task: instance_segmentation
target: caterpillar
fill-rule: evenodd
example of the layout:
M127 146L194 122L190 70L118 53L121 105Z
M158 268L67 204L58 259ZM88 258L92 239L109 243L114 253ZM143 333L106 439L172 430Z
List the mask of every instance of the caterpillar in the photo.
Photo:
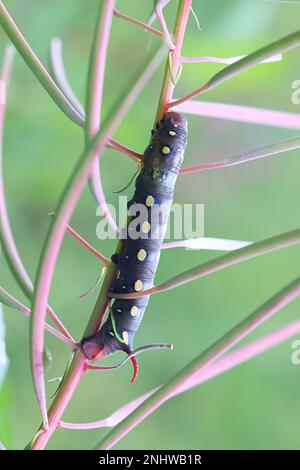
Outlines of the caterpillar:
M110 293L112 298L107 319L94 336L83 339L81 345L84 353L88 359L95 360L106 356L118 350L122 350L129 355L133 352L133 338L140 325L149 300L149 295L135 299L113 299L113 293L139 292L152 287L160 256L162 242L165 234L176 181L183 159L187 140L187 122L184 116L174 112L167 112L151 132L152 136L149 144L144 153L140 172L136 180L134 196L128 204L129 215L126 230L117 253L112 256L112 262L116 264L116 273L110 289ZM131 382L135 379L138 368L136 358L131 356L134 372Z

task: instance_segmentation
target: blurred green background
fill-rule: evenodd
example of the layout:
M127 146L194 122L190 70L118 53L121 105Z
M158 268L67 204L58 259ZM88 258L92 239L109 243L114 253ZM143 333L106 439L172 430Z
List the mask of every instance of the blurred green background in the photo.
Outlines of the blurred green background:
M135 384L130 386L130 365L111 373L91 373L85 376L64 416L64 420L80 422L101 419L135 397L170 378L192 358L283 286L299 274L300 247L293 247L240 265L152 298L135 342L136 347L151 342L174 342L175 351L146 354L140 358L140 375ZM117 448L156 449L197 448L218 449L299 448L299 366L291 365L291 341L243 365L168 402L119 443ZM12 84L9 94L4 146L5 186L13 231L26 268L34 280L41 249L49 226L48 212L54 209L83 146L83 132L58 110L18 56L14 64ZM275 158L254 162L242 166L181 177L176 188L176 203L205 203L205 236L258 240L299 226L299 151L294 151ZM184 55L212 55L227 57L248 53L299 28L300 5L259 0L199 0L192 2L203 31L198 31L191 16L184 46ZM56 35L63 40L67 73L79 97L84 101L88 56L99 0L19 0L6 3L28 41L44 62L48 64L50 40ZM0 437L9 448L23 448L32 437L41 422L33 390L29 359L29 322L22 315L6 308L7 348L10 364L8 375L0 394ZM227 82L204 96L205 100L263 107L298 113L299 108L291 102L291 82L300 78L300 48L285 54L283 62L261 65ZM185 165L220 160L234 153L295 135L298 131L192 116L189 121L189 142L185 159ZM78 296L94 284L102 267L94 258L66 235L57 267L50 301L74 336L79 339L97 296L97 291L82 301ZM159 41L133 25L114 19L110 44L105 87L104 114L110 108L137 70ZM145 90L118 130L115 138L141 152L147 144L157 105L162 75L162 68ZM121 154L108 149L102 160L102 172L107 201L117 203L117 196L112 193L127 184L136 167L133 162ZM73 226L108 257L114 251L115 241L98 241L95 232L97 221L95 204L86 188L72 220ZM169 250L162 255L157 280L162 280L219 254L213 252ZM90 431L58 430L48 445L49 449L90 449L107 431L102 429ZM222 66L215 64L185 65L177 93L177 97L198 87ZM47 334L47 345L55 357L48 378L63 374L69 351ZM299 316L300 300L292 303L253 335L252 339ZM152 1L118 0L117 5L121 11L145 20L152 6ZM26 303L1 256L1 285ZM172 0L166 10L167 21L172 24L177 2ZM54 392L56 384L48 384L48 396ZM1 51L7 41L1 33ZM117 362L121 354L109 360ZM125 192L131 194L133 186Z

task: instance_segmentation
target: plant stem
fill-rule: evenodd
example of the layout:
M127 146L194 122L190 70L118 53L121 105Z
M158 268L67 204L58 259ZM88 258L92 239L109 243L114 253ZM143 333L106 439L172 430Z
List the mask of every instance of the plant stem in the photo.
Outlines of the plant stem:
M62 415L68 404L85 370L86 364L86 360L81 351L82 350L78 350L73 359L68 371L50 408L48 414L48 429L44 430L42 426L36 436L31 448L34 449L43 449L56 428ZM109 300L108 295L108 291L115 274L115 266L113 262L109 264L97 301L85 331L83 337L87 337L96 332L100 325L106 310ZM172 62L173 70L175 77L177 72L176 65L179 66L180 53L189 11L191 4L191 0L179 1L179 5L174 35L177 43L174 53L179 58ZM162 110L164 107L164 103L167 103L173 91L173 85L169 73L165 73L163 88L161 95L162 99Z
M89 243L77 232L69 225L68 225L66 229L66 230L70 235L71 237L77 241L91 253L106 265L108 265L110 261L110 260L97 250Z
M49 426L48 430L43 432L42 426L33 440L31 450L43 450L48 441L57 428L59 421L80 381L86 370L86 359L79 349L75 354L67 372L59 387L58 391L48 413L49 422Z
M44 66L40 61L27 42L19 30L17 26L7 10L6 9L2 1L0 1L0 24L5 32L35 76L53 100L65 114L77 124L82 125L83 118L66 98L54 81Z
M118 10L114 8L114 16L136 25L143 28L144 30L149 32L159 37L164 37L164 33L152 27L141 21L122 13Z
M90 174L96 147L100 155L104 149L108 136L113 133L153 74L161 63L164 51L160 49L138 76L132 85L124 93L124 99L112 111L81 157L71 176L61 199L50 229L40 261L36 287L31 326L32 367L37 397L44 423L41 427L32 445L32 449L42 440L44 446L52 434L57 423L57 416L63 412L84 371L85 358L79 349L76 353L69 370L60 387L60 391L55 398L48 415L46 407L46 398L44 380L43 362L45 309L51 285L54 269L66 228L82 189ZM107 270L97 302L83 337L95 332L104 313L109 300L107 293L111 280L114 275L115 265L111 262ZM63 386L67 379L68 387Z
M98 131L101 125L100 116L102 107L103 91L107 54L111 27L115 3L115 0L108 0L103 2L99 11L93 40L89 62L89 67L86 96L86 110L85 133L85 146L87 147L91 139ZM102 211L109 224L116 233L118 233L118 228L108 208L103 190L100 172L100 168L98 158L99 156L96 148L94 158L94 163L91 175L89 179L89 185L91 192Z
M164 403L185 386L188 381L192 381L199 373L213 363L236 344L289 303L300 295L300 278L297 278L248 316L240 322L214 343L196 357L168 382L161 387L155 392L122 421L100 442L96 448L104 450L110 449L120 440L141 422Z
M175 43L175 49L170 52L172 60L171 66L168 58L166 62L162 87L156 117L157 122L167 110L168 104L171 102L175 86L172 81L171 76L176 77L178 73L181 63L181 51L182 47L187 23L190 11L192 0L180 0L173 34ZM170 74L170 66L172 70Z
M282 53L300 45L300 30L295 31L295 32L283 37L278 40L259 49L228 66L216 74L205 84L196 90L186 95L179 99L169 103L169 108L176 106L192 98L210 90L227 80L247 70L263 61L268 59L277 54Z
M151 295L169 290L206 276L212 273L264 254L296 244L300 242L300 229L296 229L291 231L262 240L218 257L212 260L201 264L195 267L177 275L166 281L150 289L146 290L141 293L115 294L113 296L114 298L127 299L138 298L144 295Z
M172 398L216 377L233 368L238 366L267 351L299 333L300 331L300 320L297 320L275 330L270 333L242 346L223 356L202 370L200 369L191 380L186 381L184 385L173 393ZM113 427L117 425L122 421L150 396L154 394L162 385L144 393L116 410L110 416L93 422L79 423L60 421L59 426L61 428L77 430L102 428L105 427Z

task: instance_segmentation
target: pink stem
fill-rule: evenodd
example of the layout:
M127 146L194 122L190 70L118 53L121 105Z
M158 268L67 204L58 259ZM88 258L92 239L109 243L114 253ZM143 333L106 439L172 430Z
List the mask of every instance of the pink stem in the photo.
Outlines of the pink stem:
M110 262L110 260L103 255L92 246L82 237L69 225L68 224L66 229L69 234L83 246L90 252L103 262L107 266Z
M209 170L214 169L224 168L226 166L222 161L220 162L214 162L198 165L187 167L182 168L180 171L180 175L192 174L201 171L205 171Z
M267 351L285 341L295 335L300 333L300 320L297 320L259 339L239 348L234 351L227 354L206 368L198 372L193 378L189 380L182 386L177 389L170 397L173 397L212 379L233 368ZM93 429L104 427L114 427L124 419L149 397L155 393L161 387L158 387L149 391L120 408L108 417L97 421L86 423L73 423L60 421L59 427L63 428L76 430Z
M102 440L98 447L100 449L110 449L127 434L147 417L178 392L182 391L187 384L193 383L198 374L206 371L230 349L283 308L300 295L300 278L297 278L248 316L195 358L172 379L153 394L145 403L141 405L121 424Z
M152 2L154 5L154 7L151 12L147 19L147 23L148 25L152 25L155 21L157 17L156 13L155 8L159 6L163 9L165 8L170 1L171 0L155 0Z
M143 28L145 30L155 35L160 37L164 37L164 33L150 26L145 23L127 15L123 14L115 8L114 11L114 16L115 16L124 20L132 23Z
M5 297L9 298L14 306L10 307L19 311L25 315L26 317L30 317L31 313L31 310L7 292L1 287L0 288L0 293L1 291L5 293ZM70 346L74 347L76 346L76 342L71 340L61 333L49 324L45 323L45 329L49 332L55 336L60 340Z
M10 224L7 208L4 188L3 167L2 163L3 159L3 150L2 146L3 140L3 135L6 105L1 103L0 108L0 212L1 234L3 238L3 246L7 253L12 270L13 270L21 288L28 297L32 297L33 287L32 282L24 266L20 256L15 242ZM12 47L7 47L5 56L1 79L4 82L7 94L12 63L14 50ZM47 311L50 317L64 335L72 341L74 341L71 335L50 306L48 306Z
M159 22L160 22L164 37L170 50L173 51L176 47L173 42L166 23L163 12L163 7L162 2L158 2L155 8L155 12Z
M1 145L0 150L0 217L3 237L6 239L6 244L14 264L20 275L23 279L24 283L28 285L29 289L32 289L32 285L31 280L28 275L21 260L15 244L10 225L6 204L5 197L3 179L3 169L2 165L3 155L3 136L6 107L4 103L0 105L0 141ZM7 47L5 53L4 63L2 71L1 79L4 83L6 96L7 94L11 70L14 51L13 47Z
M61 417L74 393L78 385L86 370L86 359L81 354L79 349L75 354L71 365L59 389L58 393L49 410L49 429L45 432L42 428L37 433L32 445L31 450L43 450L51 436L56 430Z
M232 251L246 246L251 244L253 242L246 241L227 239L207 237L200 238L194 238L190 239L178 240L170 242L164 242L161 247L163 249L171 249L178 248L195 249L209 250L226 251Z
M85 127L86 131L86 146L90 140L98 131L100 127L100 118L102 103L104 78L105 74L105 69L109 39L114 9L115 4L115 0L108 0L103 3L100 22L96 27L92 48L90 60L90 66L87 95L87 111ZM96 149L92 174L90 180L90 185L97 202L100 206L104 215L114 232L119 233L119 229L112 216L107 205L102 185L99 162L98 161L99 156Z
M74 91L67 77L64 65L62 50L62 41L58 38L54 38L51 43L51 65L53 70L52 72L55 77L55 79L61 90L69 101L82 117L84 124L85 118L85 112L81 103ZM114 140L109 138L108 141L108 146L128 155L136 161L143 157L143 154L136 152Z
M108 146L111 148L118 150L118 151L127 155L135 161L138 162L142 159L144 155L133 150L127 147L113 139L109 139L108 142Z
M203 63L208 62L215 63L228 64L232 64L247 56L243 55L241 56L231 57L227 58L223 58L207 56L195 57L181 57L181 62L184 63ZM282 60L282 54L277 54L267 59L262 61L261 63L277 62Z
M284 341L300 332L300 320L297 320L283 327L278 329L259 339L239 348L220 359L206 369L200 371L180 389L178 389L177 393L181 393L192 388L221 374L274 347Z
M104 427L112 427L116 425L124 419L159 388L159 386L153 390L147 392L123 406L116 411L108 417L101 420L96 421L87 423L72 423L68 422L60 421L58 427L61 428L72 429L76 430L93 429Z
M76 95L68 80L65 69L64 65L62 49L62 41L58 38L54 38L51 42L50 53L51 57L51 61L52 73L58 86L60 87L61 91L76 110L82 118L82 124L84 124L85 118L85 112L83 107L80 101Z
M295 129L300 129L300 115L296 113L292 113L252 107L231 104L189 100L173 107L176 111L194 115L204 116L206 117L224 119L242 122L279 127Z
M192 3L192 0L182 0L179 4L177 19L174 30L175 49L171 51L171 74L169 69L170 67L169 59L166 63L162 89L158 107L156 117L157 122L161 117L167 111L169 104L172 100L173 93L175 86L171 78L171 75L176 78L181 65L181 51L182 47L187 23Z

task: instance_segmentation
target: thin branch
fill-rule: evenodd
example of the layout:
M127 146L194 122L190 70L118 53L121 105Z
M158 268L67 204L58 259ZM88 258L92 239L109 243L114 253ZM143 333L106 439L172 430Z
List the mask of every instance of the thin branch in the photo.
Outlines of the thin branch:
M166 23L163 12L163 9L165 1L158 1L155 7L155 12L158 20L160 24L166 41L168 46L171 51L175 49L176 46L173 42Z
M66 74L63 57L62 48L62 42L60 38L55 38L51 41L50 48L50 61L51 71L52 75L63 94L82 117L82 125L85 120L85 112L83 107L81 103L70 84Z
M234 351L227 354L208 366L204 369L197 372L193 378L187 381L179 388L172 393L172 397L176 396L218 376L231 369L246 362L251 359L267 351L299 333L300 333L300 320L297 320L268 334L259 339L239 348ZM162 385L147 392L121 407L109 416L101 420L87 423L73 423L61 421L58 427L67 429L80 430L93 429L105 427L114 427L120 423L136 409L141 404L163 386Z
M183 387L195 380L197 375L203 371L206 371L208 367L218 359L226 352L243 339L259 326L300 295L300 278L298 278L291 283L230 330L213 344L201 353L195 358L168 382L147 399L126 418L119 424L98 444L96 448L101 449L110 449L135 427L158 408L166 401L172 397L176 391L182 391Z
M114 12L114 16L118 17L119 18L132 23L155 35L159 37L164 37L164 33L146 24L141 21L129 16L122 13L118 10L115 7Z
M113 139L109 139L108 143L108 147L109 147L127 155L132 159L137 162L138 162L142 159L144 155L133 150L127 147Z
M229 167L246 163L259 159L263 158L277 155L282 153L300 148L300 137L295 137L293 138L284 140L263 146L253 150L246 152L242 152L234 155L224 160L217 162L212 162L200 165L188 167L181 169L180 173L181 175L194 173L200 171L204 171L221 168Z
M227 64L229 65L234 63L246 57L246 55L240 55L242 56L237 56L233 57L225 58L206 56L194 57L181 57L181 62L184 63L207 63L205 62L216 63ZM282 54L277 54L259 63L269 63L278 62L282 60Z
M44 333L45 311L55 265L67 225L68 224L81 192L91 172L95 159L104 151L108 135L112 135L150 78L158 67L162 60L163 49L161 49L144 69L130 91L126 90L125 97L117 109L113 110L81 156L76 167L67 184L49 231L46 243L40 261L35 292L31 325L31 336L32 340L31 349L32 370L35 388L43 420L44 428L48 429L48 422L44 381L43 355L44 343ZM43 440L49 437L53 431L51 427L52 431L43 436ZM79 354L78 359L82 367L82 358ZM75 363L74 370L79 365ZM79 367L80 374L83 368ZM107 273L111 272L108 268Z
M300 114L253 107L230 104L231 103L220 103L201 101L190 100L175 107L176 111L189 114L214 118L231 120L241 122L247 122L255 124L265 125L284 128L300 129Z
M6 107L4 103L0 108L0 239L6 260L10 267L11 271L23 292L31 300L32 298L33 286L30 278L22 262L15 242L10 224L7 208L4 187L3 164L3 138L5 115ZM6 95L8 90L14 50L12 46L6 48L3 67L1 75L1 80L5 83ZM71 335L50 306L49 305L47 310L49 315L63 334L73 341L74 341Z
M157 18L156 12L156 8L159 4L163 10L166 7L170 0L153 0L154 7L153 8L148 16L147 21L146 20L147 25L152 25L155 21Z
M181 51L188 19L192 3L192 0L183 0L179 2L173 35L175 44L175 49L171 51L165 65L165 69L162 86L155 121L158 121L166 112L169 103L172 99L175 86L172 80L172 77L177 77L181 66ZM169 2L163 2L162 7L166 5Z
M91 138L98 132L100 126L100 116L102 107L103 89L107 52L111 27L115 2L115 0L109 0L103 2L99 10L91 51L89 61L89 68L87 84L85 135L85 144L87 148ZM119 229L114 220L107 205L102 185L99 162L98 161L97 148L95 152L93 169L89 181L89 185L92 193L97 203L101 208L104 216L115 233L119 233Z
M66 98L54 81L44 66L38 58L25 39L7 10L6 9L2 1L0 1L0 24L3 29L28 66L36 77L40 83L60 109L72 120L77 124L82 125L82 118L78 112Z
M85 119L85 112L82 104L77 96L74 91L67 77L63 59L62 48L62 41L58 38L52 39L50 50L50 61L52 73L57 84L66 97L72 104L77 111L81 114L83 120L82 125L84 125ZM143 155L127 147L113 139L109 138L107 143L108 147L115 149L127 155L135 161L139 161L143 156Z
M273 251L291 246L300 242L300 229L296 229L273 237L268 238L231 252L204 263L175 276L164 282L150 289L140 292L124 294L110 293L110 296L114 298L128 299L137 298L166 291L204 277L209 274L237 264L239 263Z
M192 98L210 90L227 80L251 68L261 62L275 55L286 51L298 46L300 43L300 30L297 31L282 38L248 55L242 59L228 66L216 74L205 84L196 90L175 101L169 102L169 108L176 106Z
M73 423L62 421L60 421L58 427L61 428L77 430L91 429L95 429L103 427L113 427L117 425L141 404L159 388L159 386L153 390L147 392L123 406L106 418L92 422L86 423Z
M27 317L30 317L31 313L31 310L19 301L0 286L0 302L15 310L16 310L22 313ZM45 322L45 329L61 341L72 347L76 347L76 342L70 339L58 331L53 327Z
M99 259L106 265L110 264L110 260L103 255L91 245L81 236L69 225L67 225L66 231L77 241L83 246L90 252Z
M79 348L75 354L69 368L62 381L49 410L49 430L45 431L42 425L39 430L38 429L31 448L35 450L39 450L44 449L48 441L56 430L59 422L74 392L82 377L87 370L87 363L86 358L81 352ZM111 263L107 269L106 275L102 284L98 299L85 331L84 336L88 336L98 328L102 321L101 312L105 312L108 304L107 293L111 285L111 283L115 275L114 263Z
M163 243L162 248L163 249L178 248L182 248L196 250L208 250L229 251L233 251L252 244L253 243L248 241L232 240L228 239L205 237L200 238L196 238L183 240L179 240L171 242L167 242Z

